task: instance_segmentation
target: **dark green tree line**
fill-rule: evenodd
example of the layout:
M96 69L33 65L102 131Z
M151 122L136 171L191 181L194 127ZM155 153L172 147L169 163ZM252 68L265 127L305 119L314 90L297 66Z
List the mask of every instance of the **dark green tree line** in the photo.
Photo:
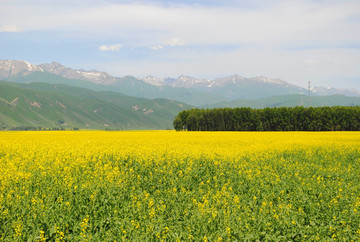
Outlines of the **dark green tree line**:
M338 107L312 107L308 108L302 107L294 107L266 108L262 109L240 108L191 109L180 112L176 117L173 123L176 130L201 131L360 131L360 107Z

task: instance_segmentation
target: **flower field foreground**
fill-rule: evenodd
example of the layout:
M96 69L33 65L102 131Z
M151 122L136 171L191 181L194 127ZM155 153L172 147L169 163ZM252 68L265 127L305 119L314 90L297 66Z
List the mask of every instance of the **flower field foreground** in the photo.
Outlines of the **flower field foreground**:
M122 240L203 240L207 241L236 240L360 240L360 132L324 132L320 133L300 132L190 132L156 131L112 132L100 131L46 132L0 132L0 241L27 240L107 241Z

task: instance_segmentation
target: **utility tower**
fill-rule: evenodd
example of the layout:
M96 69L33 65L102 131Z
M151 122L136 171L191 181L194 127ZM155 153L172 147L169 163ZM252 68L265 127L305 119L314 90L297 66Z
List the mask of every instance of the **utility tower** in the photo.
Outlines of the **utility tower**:
M308 107L310 107L310 100L311 86L311 81L308 81Z

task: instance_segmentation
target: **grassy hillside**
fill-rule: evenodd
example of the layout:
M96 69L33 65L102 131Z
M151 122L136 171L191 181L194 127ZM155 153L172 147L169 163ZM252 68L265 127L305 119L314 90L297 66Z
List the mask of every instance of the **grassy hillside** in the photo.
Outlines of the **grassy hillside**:
M266 98L258 99L254 99L250 100L242 99L226 102L222 102L215 104L201 106L204 108L229 107L231 108L238 107L265 108L263 107L290 107L301 106L308 107L308 95L293 94L291 95L275 96ZM334 95L330 96L310 96L310 106L316 107L325 106L356 106L360 105L360 97L352 97L341 95Z
M170 100L162 99L155 99L151 100L142 98L136 98L109 91L96 91L60 84L52 84L40 83L24 84L4 82L0 82L0 126L7 129L18 126L30 126L46 128L63 128L100 129L165 129L172 128L172 122L177 113L183 110L192 107L186 104Z

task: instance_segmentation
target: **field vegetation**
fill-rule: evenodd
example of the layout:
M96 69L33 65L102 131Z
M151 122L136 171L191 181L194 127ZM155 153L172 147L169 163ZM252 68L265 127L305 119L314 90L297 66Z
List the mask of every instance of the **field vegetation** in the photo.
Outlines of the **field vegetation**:
M0 132L0 241L61 241L167 240L194 241L262 240L300 241L327 240L360 240L360 132L186 132L164 131L112 132L100 131L37 131L17 132Z

